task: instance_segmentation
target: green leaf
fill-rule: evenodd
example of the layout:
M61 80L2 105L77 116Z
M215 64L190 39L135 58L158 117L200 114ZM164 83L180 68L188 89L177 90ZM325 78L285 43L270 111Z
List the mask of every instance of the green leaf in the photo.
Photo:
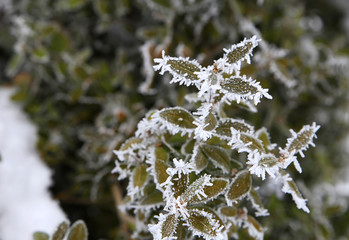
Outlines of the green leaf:
M239 120L227 119L221 119L218 124L217 128L215 130L217 134L224 136L230 137L232 136L231 132L231 128L235 129L236 131L243 132L253 132L254 130L254 128L243 121Z
M208 163L207 157L204 155L200 147L199 146L195 146L195 148L194 152L192 156L192 162L194 162L196 169L196 170L201 171L207 167Z
M40 63L47 63L49 60L49 52L43 47L39 47L32 52L33 61Z
M145 194L145 197L142 199L141 204L142 205L156 205L160 203L163 203L163 197L162 192L156 189L153 189L155 190L148 194Z
M173 108L167 108L163 110L160 111L159 116L167 122L168 122L177 126L177 127L189 129L195 129L196 125L193 123L195 119L194 118L188 111L183 108L177 107Z
M12 56L8 63L6 67L6 75L13 77L18 71L20 67L23 63L25 58L24 58L23 54L16 54Z
M251 188L251 182L252 182L250 174L247 170L242 170L244 171L240 171L233 180L231 184L230 188L226 195L227 200L234 202L246 196L249 192Z
M230 163L230 159L227 153L226 154L226 150L220 147L206 144L202 144L201 147L201 148L203 151L214 164L214 165L219 167L225 172L230 172L231 167Z
M200 196L200 198L196 195L188 202L192 204L194 203L207 202L205 201L211 200L215 198L219 195L224 192L228 184L228 181L224 179L221 179L217 178L215 179L211 180L212 186L206 186L203 188L204 194L205 192L206 197Z
M75 222L70 229L67 240L87 240L88 234L87 228L85 222L81 220L79 220Z
M268 150L266 151L273 149L273 147L271 143L269 133L268 133L266 128L262 127L264 128L259 129L256 133L257 137L261 142L265 150Z
M170 238L173 234L177 226L178 222L177 218L176 218L175 214L169 214L166 218L164 222L162 224L161 231L162 235L162 239L167 238L167 237Z
M233 217L237 216L237 209L238 208L234 207L227 206L225 207L220 208L220 210L221 214L222 214L227 217Z
M64 237L69 227L69 223L67 222L62 222L58 227L54 234L53 233L52 240L63 240Z
M169 155L168 153L164 148L160 147L156 147L155 150L155 155L156 159L160 160L166 163L168 161Z
M168 153L162 148L156 148L155 151L155 158L156 156L154 167L155 172L154 176L157 183L160 184L161 184L166 181L169 176L167 172L166 171L169 167L169 165L167 163L168 157Z
M47 233L41 232L35 232L33 235L33 240L49 240L49 235Z
M207 124L206 128L205 126L204 129L205 131L209 131L214 130L217 125L217 120L215 116L211 112L206 116L205 120L205 124Z
M133 182L133 187L137 187L142 188L146 182L148 175L147 168L148 168L147 164L143 163L142 163L138 165L137 166L134 171L133 174L132 178Z
M205 208L188 207L189 213L188 222L193 229L206 237L207 238L206 236L212 237L210 238L216 237L221 234L222 234L225 228L224 224L214 211L209 208L205 207Z

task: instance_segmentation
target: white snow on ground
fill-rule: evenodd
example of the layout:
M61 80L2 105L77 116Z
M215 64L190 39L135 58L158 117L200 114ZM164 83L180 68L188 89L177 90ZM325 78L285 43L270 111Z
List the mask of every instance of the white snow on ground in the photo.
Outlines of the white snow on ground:
M0 162L0 240L32 240L32 235L34 231L43 231L52 234L58 224L66 218L57 202L51 198L48 189L51 183L51 173L49 169L42 161L39 157L35 147L36 140L37 140L35 127L29 121L21 110L19 106L10 101L10 96L13 92L13 89L0 87L0 152L2 159Z

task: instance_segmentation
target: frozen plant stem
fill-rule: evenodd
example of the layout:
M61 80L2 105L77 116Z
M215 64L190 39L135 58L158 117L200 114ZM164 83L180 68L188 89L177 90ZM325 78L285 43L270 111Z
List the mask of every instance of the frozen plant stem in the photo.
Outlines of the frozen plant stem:
M234 103L242 106L251 106L251 112L262 98L273 99L266 89L262 88L259 82L240 73L241 64L250 63L253 49L258 46L259 39L255 36L224 50L223 56L207 67L202 66L195 60L179 57L169 57L162 51L162 58L155 59L154 69L162 74L168 73L172 75L171 83L195 87L197 92L189 98L198 108L190 111L181 107L166 108L149 112L145 118L139 122L136 136L126 141L116 153L118 158L114 172L119 173L119 178L129 178L128 194L123 207L134 210L139 223L134 234L136 238L143 234L151 234L154 239L191 239L196 236L206 239L229 239L237 236L237 229L246 228L248 233L255 239L263 239L265 229L258 222L248 211L242 200L246 198L251 202L257 217L269 215L268 210L264 208L260 200L252 176L265 180L268 176L283 183L282 191L291 194L298 208L310 212L305 201L286 169L292 162L300 173L301 168L296 156L298 152L304 158L303 151L313 144L313 139L319 127L315 123L305 126L297 133L291 130L292 137L288 139L285 147L275 151L276 145L271 142L268 131L264 128L257 130L242 119L223 118L221 112L224 105ZM247 161L243 163L235 160L230 157L233 150L247 153Z

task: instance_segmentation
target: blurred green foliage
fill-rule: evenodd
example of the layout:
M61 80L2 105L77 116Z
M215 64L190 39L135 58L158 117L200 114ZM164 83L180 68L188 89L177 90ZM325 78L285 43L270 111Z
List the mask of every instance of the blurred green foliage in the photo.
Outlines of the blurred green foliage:
M37 145L42 157L52 169L54 184L51 190L71 220L84 219L89 229L91 239L105 238L121 239L127 236L115 208L115 195L112 190L116 183L116 178L110 172L114 165L112 150L118 148L123 141L133 135L137 123L149 109L167 106L182 105L186 89L179 87L176 91L151 71L152 59L159 56L163 48L170 55L180 55L198 59L204 66L221 54L221 49L257 33L266 42L267 48L260 47L255 54L256 63L245 67L242 71L260 81L273 97L273 101L264 101L258 108L258 115L231 107L225 111L235 118L241 117L257 127L264 126L271 130L272 141L281 144L290 129L298 129L305 123L316 122L323 126L318 133L317 148L309 151L307 160L302 162L303 174L295 178L299 182L306 182L311 215L296 211L290 198L276 197L265 203L273 216L262 220L269 230L266 234L266 239L294 239L300 236L304 239L334 239L349 235L346 225L348 218L347 199L343 202L332 200L338 197L325 187L336 183L336 173L348 163L342 141L347 136L349 124L344 115L348 112L348 39L341 27L343 12L329 1L273 0L258 1L254 0L241 1L233 0L212 1L204 0L119 0L115 1L101 0L9 0L7 4L0 4L0 82L14 84L18 89L13 99L22 103L25 111L38 126L39 138ZM127 186L122 182L117 184L121 190Z

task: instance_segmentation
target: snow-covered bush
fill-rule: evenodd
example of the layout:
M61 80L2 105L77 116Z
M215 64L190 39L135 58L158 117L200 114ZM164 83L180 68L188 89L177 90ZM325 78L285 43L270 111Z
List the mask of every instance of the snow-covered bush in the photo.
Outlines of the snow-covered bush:
M238 228L244 228L252 238L263 239L264 229L254 217L268 216L268 211L262 204L258 194L258 186L267 178L271 178L277 183L282 183L282 191L291 195L298 208L309 213L306 202L287 170L288 166L293 163L299 173L303 172L296 156L304 157L303 151L310 145L314 146L313 139L319 127L314 123L305 126L297 132L290 130L291 136L284 147L273 144L266 128L257 129L242 119L228 118L222 106L234 103L254 110L263 97L268 99L272 98L259 82L241 74L241 65L245 62L250 63L253 50L261 40L254 36L224 50L225 54L211 65L204 67L195 60L187 58L166 56L163 50L161 59L156 57L154 69L163 74L167 72L172 75L171 83L194 87L197 91L185 97L191 104L187 109L179 106L150 111L139 123L135 136L126 141L115 153L117 157L115 172L119 174L120 179L128 178L127 195L123 206L125 210L133 209L137 217L136 232L134 237L138 239L146 236L150 232L154 239L190 239L194 236L200 236L206 239L227 239L238 236Z

